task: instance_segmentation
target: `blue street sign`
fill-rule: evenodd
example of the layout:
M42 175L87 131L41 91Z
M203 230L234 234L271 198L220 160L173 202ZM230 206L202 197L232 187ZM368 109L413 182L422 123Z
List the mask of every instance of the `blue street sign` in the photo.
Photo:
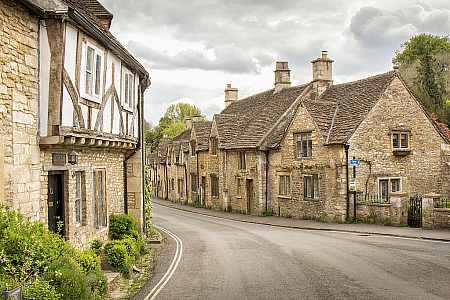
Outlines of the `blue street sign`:
M358 159L353 159L349 161L349 166L353 166L357 167L355 166L360 166L360 160Z

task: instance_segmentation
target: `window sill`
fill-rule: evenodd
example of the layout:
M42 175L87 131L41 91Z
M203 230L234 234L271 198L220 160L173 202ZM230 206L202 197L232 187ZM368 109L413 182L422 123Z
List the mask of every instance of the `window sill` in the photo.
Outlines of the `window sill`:
M278 198L288 199L292 199L292 196L278 195Z
M304 197L304 201L319 202L320 201L319 198L310 198Z
M393 150L393 155L396 156L404 156L411 155L411 150L407 149L400 149L396 150Z

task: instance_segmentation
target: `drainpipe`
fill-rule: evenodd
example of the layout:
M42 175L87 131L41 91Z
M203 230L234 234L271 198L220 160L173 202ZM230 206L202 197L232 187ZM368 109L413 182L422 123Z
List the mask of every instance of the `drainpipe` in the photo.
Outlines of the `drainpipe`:
M187 168L186 163L187 165L187 160L186 158L186 162L183 163L185 174L185 178L184 182L185 186L185 198L188 203L188 192L187 177ZM184 155L183 156L184 158Z
M269 169L268 171L269 165L269 150L266 150L265 152L266 162L266 166L265 189L265 211L269 210L268 209L268 177Z
M145 137L144 126L140 126L141 122L139 121L144 119L144 109L142 85L140 83L138 86L138 99L140 111L139 109L138 114L139 126L138 124L139 132L139 136L140 136L139 140L142 144L141 148L142 148L141 162L143 167L142 168L142 196L143 194L142 201L143 201L142 206L143 233L147 233L146 214L146 166L145 162L146 156L146 147L144 147L145 141Z
M348 168L349 162L349 146L348 144L344 144L344 147L346 155L346 219L348 222L349 216L349 188L348 184L349 178Z
M166 156L166 161L164 165L165 167L165 189L166 193L165 200L169 199L168 198L168 189L169 187L167 174L168 174L167 162L168 158Z
M197 191L197 200L199 203L200 199L200 196L198 190L199 192L200 185L199 166L198 153L199 153L197 149L196 152L196 158L197 174L197 185L198 183L197 188L198 188Z
M37 39L38 41L37 53L38 57L38 127L37 136L40 136L41 132L41 105L41 91L40 87L41 81L41 72L40 74L41 66L41 55L40 51L41 47L40 46L41 36L40 23L41 19L38 15L37 19L38 25Z

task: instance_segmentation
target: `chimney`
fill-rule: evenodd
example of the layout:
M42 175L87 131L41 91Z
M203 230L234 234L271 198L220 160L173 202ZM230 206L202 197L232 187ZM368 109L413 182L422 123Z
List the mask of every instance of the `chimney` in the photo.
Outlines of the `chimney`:
M193 115L193 122L197 122L201 121L201 115L197 110L197 113Z
M162 144L167 144L169 140L167 133L164 133L162 139Z
M327 88L329 86L333 84L332 75L332 63L335 62L327 57L327 51L322 51L322 57L315 60L311 61L312 65L313 77L312 85L313 83L313 98L319 97Z
M276 70L274 71L275 75L275 92L279 92L282 88L289 87L291 86L290 77L290 71L288 67L288 62L277 61L276 64Z
M238 89L234 88L231 87L231 84L227 84L227 88L224 90L225 94L225 107L226 107L231 103L238 100Z
M187 131L188 130L192 128L192 121L190 117L187 117L185 121Z

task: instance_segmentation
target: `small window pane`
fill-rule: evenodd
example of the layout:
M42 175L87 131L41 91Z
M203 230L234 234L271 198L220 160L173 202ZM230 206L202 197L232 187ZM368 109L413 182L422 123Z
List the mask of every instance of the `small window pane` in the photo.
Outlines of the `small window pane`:
M280 195L285 195L285 178L284 176L280 176Z
M96 61L95 78L95 93L96 95L100 95L100 83L101 77L101 57L102 56L98 55L96 57Z
M87 49L86 62L86 72L85 77L86 75L85 82L85 93L89 95L93 94L92 93L92 72L93 54L94 50L92 48L88 47Z
M401 134L401 148L408 148L408 135L406 134Z
M286 195L290 195L290 176L286 176Z
M125 104L129 104L128 97L129 97L128 94L129 90L128 89L128 74L125 74L125 81L124 85L125 85L124 89L125 93L124 98L124 102Z
M400 191L400 179L391 179L391 192L395 192Z
M393 148L399 148L399 134L393 134L392 138Z

